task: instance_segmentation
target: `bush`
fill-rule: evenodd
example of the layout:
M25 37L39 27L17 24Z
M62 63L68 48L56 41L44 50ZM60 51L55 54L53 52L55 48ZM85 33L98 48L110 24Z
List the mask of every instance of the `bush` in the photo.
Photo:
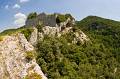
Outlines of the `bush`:
M27 40L29 40L30 36L33 31L33 29L31 28L26 28L22 30L21 33L23 33Z
M36 57L35 53L36 55L35 51L27 51L26 54L26 59L29 61L35 58Z
M3 36L0 36L0 41L3 41Z
M79 31L79 28L76 26L75 25L72 29L74 33L75 32Z
M66 15L58 15L56 19L56 22L59 23L63 22L67 20L65 16Z
M37 13L35 12L31 13L30 13L27 18L28 19L32 19L37 17Z
M42 79L42 78L39 74L35 73L31 73L30 75L26 75L24 79Z
M37 25L38 32L42 32L43 25Z
M66 20L67 18L74 19L71 14L65 14Z

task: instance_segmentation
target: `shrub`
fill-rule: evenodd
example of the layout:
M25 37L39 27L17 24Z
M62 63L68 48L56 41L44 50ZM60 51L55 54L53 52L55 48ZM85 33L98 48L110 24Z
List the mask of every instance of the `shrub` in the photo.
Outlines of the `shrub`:
M43 25L37 25L38 32L42 32Z
M76 26L75 25L72 29L74 33L75 32L79 30L80 29Z
M66 20L67 18L74 19L71 14L65 14Z
M3 36L0 36L0 41L3 41Z
M24 79L42 79L42 78L39 74L35 73L31 73L30 75L26 75Z
M30 13L27 18L28 19L32 19L37 17L37 13L35 12L31 13Z
M20 32L23 33L27 40L29 40L30 36L33 31L33 29L31 28L28 28L24 29Z
M56 22L59 23L66 21L66 19L65 15L58 15L56 19Z
M29 61L35 58L35 53L36 55L35 51L27 51L26 54L26 59Z

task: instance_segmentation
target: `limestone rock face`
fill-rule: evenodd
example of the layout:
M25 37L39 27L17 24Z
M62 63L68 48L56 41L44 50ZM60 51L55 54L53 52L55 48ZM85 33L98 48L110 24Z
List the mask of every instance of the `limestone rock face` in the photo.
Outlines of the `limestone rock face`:
M37 28L33 27L33 31L34 30L31 35L30 38L29 42L33 45L36 45L37 42L38 32Z
M43 34L43 33L38 32L38 41L42 41L44 37Z
M77 32L74 33L75 37L73 41L71 42L73 43L77 43L78 41L82 43L80 44L84 44L84 42L89 41L90 41L90 40L87 35L86 35L80 30L81 31Z
M54 27L47 26L43 27L42 31L43 29L43 34L46 35L54 36L58 33L60 32L60 27Z
M33 51L34 49L34 48L26 39L23 34L16 34L18 35L5 36L3 40L3 41L0 42L0 79L23 79L24 77L32 72L34 73L34 72L38 74L43 78L41 79L47 79L43 73L42 73L41 69L36 62L35 59L32 59L30 62L26 61L26 57L25 55L27 51ZM31 70L28 69L32 68L31 69Z
M76 24L75 23L75 22L74 18L72 21L69 17L65 22L61 22L59 26L60 27L67 27L67 24L70 23L72 25ZM69 25L68 27L70 27Z
M54 37L60 37L60 36L68 33L73 32L75 36L73 41L71 42L75 44L78 42L78 41L82 43L83 45L86 41L90 41L90 40L87 35L80 30L76 32L74 32L72 31L73 27L66 27L63 29L60 28L62 27L55 27L45 26L44 28L43 26L42 32L39 32L38 35L38 39L42 41L45 35L47 35L51 37L51 36Z

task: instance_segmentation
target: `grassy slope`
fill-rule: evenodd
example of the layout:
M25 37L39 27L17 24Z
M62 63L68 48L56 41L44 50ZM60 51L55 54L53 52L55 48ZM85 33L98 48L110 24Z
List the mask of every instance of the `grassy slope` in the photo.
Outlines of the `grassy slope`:
M23 33L27 39L28 41L29 39L29 38L33 30L32 27L19 27L21 28L13 29L8 29L0 33L0 39L2 42L2 38L7 35L11 35L19 33Z

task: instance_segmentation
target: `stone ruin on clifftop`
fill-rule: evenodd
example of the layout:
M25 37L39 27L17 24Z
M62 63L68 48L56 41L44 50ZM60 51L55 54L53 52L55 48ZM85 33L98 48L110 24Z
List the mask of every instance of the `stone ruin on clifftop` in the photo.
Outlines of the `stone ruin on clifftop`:
M75 23L75 19L69 14L62 15L62 14L55 13L50 15L48 15L44 13L39 13L41 14L35 15L37 16L26 20L26 26L36 26L41 24L45 26L49 26L53 27L58 26L63 26L67 24L65 23L69 23L74 24ZM29 16L28 15L28 17L29 17Z

